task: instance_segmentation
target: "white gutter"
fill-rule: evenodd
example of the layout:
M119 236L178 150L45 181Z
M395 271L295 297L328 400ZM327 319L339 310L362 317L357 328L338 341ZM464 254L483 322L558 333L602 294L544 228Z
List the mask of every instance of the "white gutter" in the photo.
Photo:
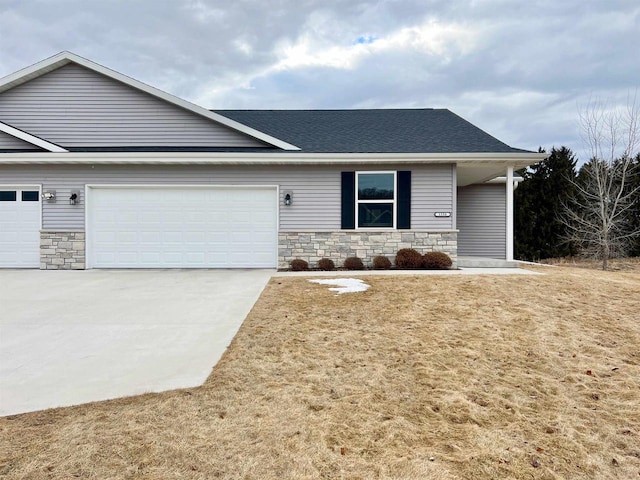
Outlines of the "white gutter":
M521 168L542 160L549 155L538 153L440 153L436 154L416 153L305 153L253 152L249 153L239 152L74 152L50 154L44 152L40 153L0 153L0 164L190 164L251 165L334 164L446 163L455 163L460 166L479 165L510 165Z

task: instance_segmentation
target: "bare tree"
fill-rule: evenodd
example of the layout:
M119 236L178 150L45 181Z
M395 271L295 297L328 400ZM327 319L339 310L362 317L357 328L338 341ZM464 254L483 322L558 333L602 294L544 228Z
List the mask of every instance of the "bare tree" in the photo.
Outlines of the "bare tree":
M639 201L640 189L631 187L633 176L640 174L634 163L634 157L640 144L640 109L635 94L633 98L629 97L626 108L609 110L603 102L591 101L579 111L580 126L583 140L587 146L591 157L589 162L583 166L577 178L572 180L576 192L564 203L560 218L566 229L566 240L578 246L584 253L592 255L602 260L602 269L607 270L609 257L625 255L636 236L640 235L640 229L632 228L629 216L635 203Z

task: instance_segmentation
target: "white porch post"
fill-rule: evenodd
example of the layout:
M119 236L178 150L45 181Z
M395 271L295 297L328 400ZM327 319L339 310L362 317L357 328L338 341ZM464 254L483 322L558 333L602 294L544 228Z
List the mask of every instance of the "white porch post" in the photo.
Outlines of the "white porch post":
M514 239L513 241L514 233L514 199L513 176L513 167L508 167L506 177L506 261L513 261L514 251Z

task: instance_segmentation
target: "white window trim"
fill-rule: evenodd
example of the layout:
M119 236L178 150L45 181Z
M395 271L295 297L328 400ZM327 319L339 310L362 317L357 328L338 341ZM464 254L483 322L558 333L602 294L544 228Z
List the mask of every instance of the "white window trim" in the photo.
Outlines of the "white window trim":
M355 230L378 230L382 231L397 230L397 171L393 170L387 170L383 171L355 171ZM388 199L378 200L359 200L359 174L393 174L394 195L392 200ZM359 227L359 203L393 203L393 227Z

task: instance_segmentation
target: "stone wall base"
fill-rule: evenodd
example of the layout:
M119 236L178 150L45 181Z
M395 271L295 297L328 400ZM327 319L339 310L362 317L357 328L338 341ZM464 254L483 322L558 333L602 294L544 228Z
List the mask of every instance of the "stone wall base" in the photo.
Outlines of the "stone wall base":
M40 233L40 269L45 270L81 270L85 269L85 231L64 231L42 230Z
M457 232L436 232L408 230L404 231L346 231L324 232L279 232L278 268L285 269L289 268L291 260L298 258L306 260L313 269L321 258L329 258L335 262L336 266L341 266L346 258L354 256L361 258L366 266L371 267L375 256L381 255L389 257L393 261L398 250L404 248L413 248L422 253L438 251L448 254L453 262L453 267L457 268ZM42 230L40 234L40 269L53 270L85 270L85 231Z
M372 266L374 257L380 255L389 257L393 264L397 250L404 248L413 248L424 254L433 251L443 252L450 256L453 262L453 268L457 268L457 232L436 232L409 230L403 231L346 231L324 232L279 232L279 240L278 269L289 269L291 260L298 258L306 260L311 268L315 268L320 258L329 258L334 261L337 267L341 266L346 258L356 256L362 259L365 266Z

